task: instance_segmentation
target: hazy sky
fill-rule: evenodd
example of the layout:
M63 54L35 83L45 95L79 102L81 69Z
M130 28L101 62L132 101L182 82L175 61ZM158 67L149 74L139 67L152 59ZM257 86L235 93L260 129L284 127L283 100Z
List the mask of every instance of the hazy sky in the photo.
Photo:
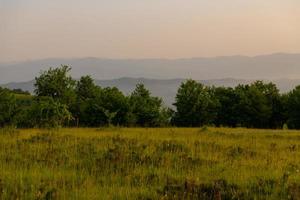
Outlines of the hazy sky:
M87 57L85 56L116 58L148 58L153 57L168 58L231 55L250 55L267 54L277 52L300 53L300 0L0 0L0 62L55 57Z

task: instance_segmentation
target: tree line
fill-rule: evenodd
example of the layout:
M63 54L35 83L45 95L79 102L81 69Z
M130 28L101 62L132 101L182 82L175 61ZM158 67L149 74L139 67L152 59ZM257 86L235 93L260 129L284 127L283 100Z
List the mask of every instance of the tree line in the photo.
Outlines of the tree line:
M137 84L135 89L130 95L124 95L117 87L109 87L103 88L96 85L90 76L83 76L77 81L70 76L71 67L65 66L51 68L42 72L35 80L34 96L19 89L11 90L0 87L0 127L11 126L22 128L29 128L34 127L47 128L64 126L73 127L121 126L128 127L162 127L168 126L191 127L197 127L207 125L214 126L260 128L283 128L300 129L300 86L285 94L281 94L275 84L259 81L245 85L239 85L235 88L227 87L209 87L190 79L182 83L178 89L173 109L165 106L161 98L152 96L143 84Z

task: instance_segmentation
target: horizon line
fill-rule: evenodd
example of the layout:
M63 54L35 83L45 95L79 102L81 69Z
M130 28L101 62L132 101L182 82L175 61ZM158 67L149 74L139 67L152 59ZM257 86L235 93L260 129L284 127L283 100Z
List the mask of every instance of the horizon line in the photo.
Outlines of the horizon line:
M267 56L280 55L300 55L300 52L292 52L294 53L288 52L290 53L284 52L275 52L273 53L259 54L253 55L249 55L237 54L229 55L209 56L203 56L183 57L176 58L158 57L151 57L137 58L127 57L129 58L123 57L125 58L119 57L120 58L114 57L116 58L110 57L100 57L92 56L72 57L50 57L31 59L22 60L16 61L18 60L12 61L0 61L1 66L2 65L11 65L15 64L22 63L30 62L47 60L60 59L64 60L79 59L92 59L113 60L128 60L126 61L135 60L170 60L168 61L177 60L181 60L202 59L206 59L227 58L235 57L254 58Z

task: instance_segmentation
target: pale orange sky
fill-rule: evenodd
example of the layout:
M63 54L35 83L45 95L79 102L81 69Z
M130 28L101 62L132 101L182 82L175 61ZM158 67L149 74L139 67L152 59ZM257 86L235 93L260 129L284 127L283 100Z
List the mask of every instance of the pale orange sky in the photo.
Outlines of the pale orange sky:
M267 54L277 52L300 53L300 0L294 0L83 0L0 0L0 62L16 61L54 57L82 57L129 58L173 58L236 55L251 55Z

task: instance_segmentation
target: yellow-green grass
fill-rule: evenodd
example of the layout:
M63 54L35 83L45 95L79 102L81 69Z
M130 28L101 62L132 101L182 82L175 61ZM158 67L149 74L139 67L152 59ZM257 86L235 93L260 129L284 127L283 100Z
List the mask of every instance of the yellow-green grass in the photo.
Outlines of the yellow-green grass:
M10 130L0 130L0 199L289 199L300 199L300 131L215 128L84 128L67 128L69 129L51 130L28 129L14 131Z

